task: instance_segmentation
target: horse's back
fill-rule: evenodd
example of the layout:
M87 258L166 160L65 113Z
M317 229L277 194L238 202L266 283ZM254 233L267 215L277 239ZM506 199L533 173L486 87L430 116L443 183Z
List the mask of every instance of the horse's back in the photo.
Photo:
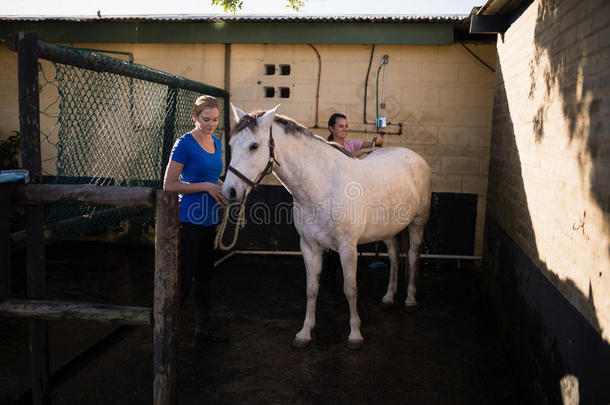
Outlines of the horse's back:
M401 147L388 147L375 151L360 161L365 165L367 170L374 171L381 180L386 184L386 188L394 189L399 192L403 190L407 193L407 197L403 197L417 207L420 214L427 217L428 213L431 194L430 188L431 176L431 171L430 167L423 157L417 153L407 148Z
M426 192L429 186L431 175L431 168L422 156L412 150L402 147L389 147L376 150L360 161L367 166L371 166L367 169L375 168L375 171L383 172L386 176L391 175L395 175L397 180L403 177L407 176L416 181L418 187L422 192Z

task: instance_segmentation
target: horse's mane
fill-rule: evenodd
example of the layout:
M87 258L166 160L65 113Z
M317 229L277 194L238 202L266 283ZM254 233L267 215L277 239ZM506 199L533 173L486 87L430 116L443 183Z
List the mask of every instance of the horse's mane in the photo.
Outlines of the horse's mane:
M304 135L320 141L340 151L348 157L354 158L353 154L334 142L329 142L313 133L304 126L291 118L283 115L276 114L274 118L274 122L281 126L287 134L288 133L295 134L296 133ZM230 136L232 136L246 129L253 131L258 127L257 119L267 112L264 110L256 110L258 111L251 112L243 116L231 131Z

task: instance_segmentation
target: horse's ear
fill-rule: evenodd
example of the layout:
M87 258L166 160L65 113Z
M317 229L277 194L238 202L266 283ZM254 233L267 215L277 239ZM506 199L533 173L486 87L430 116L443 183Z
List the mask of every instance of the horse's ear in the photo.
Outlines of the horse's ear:
M276 112L280 105L278 104L272 109L268 110L265 114L258 118L258 123L261 128L266 128L271 125L276 114Z
M234 118L236 123L239 122L240 119L246 115L248 114L231 103L231 110L232 108Z

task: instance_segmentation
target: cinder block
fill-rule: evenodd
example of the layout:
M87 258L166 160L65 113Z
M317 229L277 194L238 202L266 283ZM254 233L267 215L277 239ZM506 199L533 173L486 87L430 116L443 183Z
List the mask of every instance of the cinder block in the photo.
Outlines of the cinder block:
M434 144L438 143L438 127L427 126L429 127L419 127L414 129L406 138L406 144L410 145L415 144Z
M414 108L415 112L415 119L418 124L422 126L435 125L455 125L457 120L456 116L457 113L455 108L435 106L435 107L418 106Z
M461 192L466 193L472 193L482 195L486 194L487 190L487 182L488 180L486 175L474 175L470 176L463 176L461 186Z
M468 174L478 174L480 171L480 159L475 157L448 156L450 157L442 157L442 172L445 173Z
M466 106L471 107L483 107L487 108L491 105L493 105L494 97L494 93L493 89L487 88L481 88L469 89L467 88L462 90L466 93Z
M458 69L455 64L451 63L441 63L423 62L422 80L425 82L456 82L458 79Z
M439 143L450 145L461 145L484 146L489 146L490 140L490 128L486 128L463 126L458 126L454 127L439 127Z
M436 86L407 85L402 87L402 99L403 101L402 105L407 106L438 106L440 99L440 88Z
M440 90L440 106L462 106L466 105L466 92L463 88L457 87L442 87Z
M431 179L431 187L433 192L460 192L461 188L461 176L457 175L437 174L433 172Z
M477 83L477 85L481 87L486 87L494 84L495 78L495 74L485 66L476 60L475 63L465 63L459 64L459 74L457 78L461 84L470 82Z

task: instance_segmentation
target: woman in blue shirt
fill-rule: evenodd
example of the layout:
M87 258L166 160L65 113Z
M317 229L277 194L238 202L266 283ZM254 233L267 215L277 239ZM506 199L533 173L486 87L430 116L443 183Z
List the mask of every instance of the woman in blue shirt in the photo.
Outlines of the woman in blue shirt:
M169 163L166 169L163 188L169 191L179 192L181 232L181 307L193 285L196 315L195 338L216 341L229 341L229 336L211 327L209 312L210 281L213 271L215 255L214 247L215 226L218 222L218 207L223 201L220 176L223 168L222 155L222 142L213 134L219 123L220 110L215 97L204 95L196 99L193 111L194 129L177 139L173 147Z

